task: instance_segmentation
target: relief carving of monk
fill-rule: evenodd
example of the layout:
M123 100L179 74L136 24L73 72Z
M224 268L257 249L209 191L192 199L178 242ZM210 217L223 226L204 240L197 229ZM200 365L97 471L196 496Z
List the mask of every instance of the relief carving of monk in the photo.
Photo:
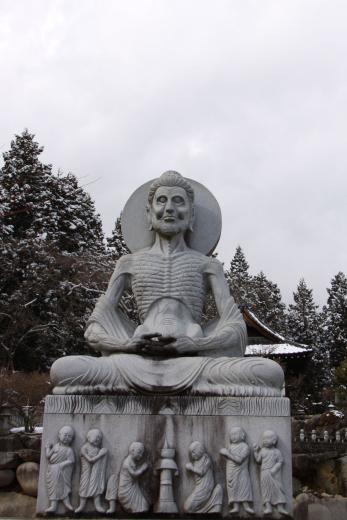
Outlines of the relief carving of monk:
M100 297L89 320L85 336L90 346L103 355L98 358L87 356L71 356L59 359L52 365L51 376L57 394L104 393L146 393L210 395L281 396L283 384L283 372L277 363L263 358L243 358L247 339L246 326L230 292L220 261L207 255L219 240L220 224L215 198L200 184L186 179L176 172L167 171L149 185L144 185L130 198L124 211L126 228L125 239L133 253L122 257L117 263L105 295ZM124 315L117 305L126 289L133 291L137 304L141 323L138 327ZM206 294L210 290L214 298L218 314L216 319L202 326L202 312ZM135 221L134 215L140 212L144 216Z

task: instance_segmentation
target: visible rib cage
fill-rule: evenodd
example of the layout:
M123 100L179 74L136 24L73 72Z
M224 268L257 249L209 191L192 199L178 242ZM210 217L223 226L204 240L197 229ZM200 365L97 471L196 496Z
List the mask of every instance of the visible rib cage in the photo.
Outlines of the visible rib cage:
M138 306L141 322L145 319L147 313L152 303L161 298L175 298L181 301L190 309L193 318L195 322L200 324L205 293L205 282L203 272L208 259L201 254L189 251L185 252L177 253L167 257L163 257L146 252L136 254L136 259L131 270L132 280L132 289Z

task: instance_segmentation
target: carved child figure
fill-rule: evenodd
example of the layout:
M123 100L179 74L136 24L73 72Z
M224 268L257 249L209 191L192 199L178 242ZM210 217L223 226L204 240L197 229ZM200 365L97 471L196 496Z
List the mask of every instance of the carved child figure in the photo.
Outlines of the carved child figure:
M122 464L119 476L118 499L124 510L131 513L140 513L147 512L150 506L150 502L146 496L140 482L141 478L148 469L148 464L143 460L145 450L144 445L140 442L133 442L129 447L128 455L124 460Z
M254 514L254 509L250 506L253 501L250 476L248 467L250 454L250 449L248 445L245 441L246 436L244 430L239 427L233 427L230 431L230 444L228 448L224 448L220 450L220 454L224 456L227 460L226 467L226 481L228 497L228 502L231 514L239 514L241 504L245 512L250 514Z
M74 437L74 431L72 427L68 426L64 426L59 430L58 437L58 442L54 445L50 444L46 445L45 453L48 461L46 480L49 502L49 506L46 510L46 513L56 513L58 504L61 500L68 511L73 511L73 507L70 501L71 484L73 468L75 461L74 451L70 446Z
M185 501L183 510L187 513L217 513L221 511L222 506L223 492L220 484L215 485L212 463L211 459L204 446L199 441L193 441L189 447L189 454L191 462L186 464L186 469L194 475L195 483L195 488Z
M99 429L92 429L88 431L86 438L87 442L82 447L80 452L81 462L81 469L79 493L80 499L79 507L74 512L79 513L83 511L89 498L93 499L95 508L97 512L104 513L104 509L101 503L101 496L105 490L106 482L106 477L107 449L101 447L103 435Z
M286 500L282 482L281 471L283 463L283 457L281 451L276 447L278 440L276 433L270 430L263 432L262 439L262 446L254 445L254 456L257 463L261 464L261 471L260 475L262 499L263 503L263 511L267 516L273 512L274 506L281 515L289 515L285 508Z

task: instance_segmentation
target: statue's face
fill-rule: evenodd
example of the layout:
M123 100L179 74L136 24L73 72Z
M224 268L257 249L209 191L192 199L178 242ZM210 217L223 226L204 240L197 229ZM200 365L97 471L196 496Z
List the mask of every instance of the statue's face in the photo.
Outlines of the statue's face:
M200 443L196 442L190 446L190 456L192 461L198 461L202 456L204 452L204 448Z
M64 445L68 445L72 442L73 436L73 431L68 427L63 427L59 432L59 439Z
M230 439L231 443L237 443L242 441L243 439L243 433L241 429L236 427L230 430Z
M276 435L272 432L268 431L270 432L265 432L263 435L263 446L267 448L270 448L276 445L277 439Z
M131 445L130 452L132 456L135 461L140 461L142 458L144 454L144 446L140 443L134 443Z
M171 187L161 186L156 191L152 203L149 209L151 223L153 230L165 236L173 236L180 233L184 233L190 228L192 217L192 206L189 198L185 190L180 187Z
M102 434L100 431L96 430L92 430L87 436L87 440L94 446L98 447L101 445L102 441Z

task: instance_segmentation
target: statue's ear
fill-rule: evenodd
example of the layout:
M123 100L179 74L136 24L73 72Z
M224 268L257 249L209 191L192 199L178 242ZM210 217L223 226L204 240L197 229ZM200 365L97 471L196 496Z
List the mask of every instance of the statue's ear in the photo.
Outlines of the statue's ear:
M151 213L151 209L149 204L147 204L146 207L146 211L147 219L149 227L148 229L151 231L153 230L152 221Z
M191 215L189 223L189 231L193 232L194 230L195 211L195 208L192 204L191 211Z

